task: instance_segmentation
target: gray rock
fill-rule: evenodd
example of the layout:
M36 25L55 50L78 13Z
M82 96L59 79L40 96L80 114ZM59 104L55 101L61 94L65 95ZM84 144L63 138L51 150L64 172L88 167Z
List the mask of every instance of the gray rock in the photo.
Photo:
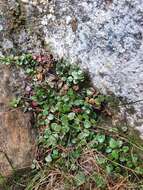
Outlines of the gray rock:
M72 1L64 1L56 0L55 3L51 3L55 12L53 18L50 13L43 17L41 23L45 25L44 30L47 42L53 47L53 51L61 57L66 56L70 58L74 61L78 61L91 72L94 84L104 92L111 91L120 96L133 100L138 100L142 98L142 92L143 86L142 82L143 78L143 58L142 54L143 46L143 42L142 38L143 32L143 18L142 16L143 6L141 6L142 1L137 0L131 1L124 0L120 1L114 0L112 4L107 4L106 1L87 1L89 0L80 1L76 0ZM72 31L72 20L75 16L77 20L77 31Z
M64 1L61 0L51 1L51 3L45 8L47 11L47 16L45 13L41 20L44 30L45 36L45 40L49 43L56 55L60 57L65 56L75 62L79 62L83 68L85 68L89 70L94 85L100 89L103 93L107 93L111 92L118 96L133 102L140 101L132 105L136 110L136 115L127 118L130 124L136 125L141 132L143 131L143 114L142 110L143 102L143 28L143 0L124 0L120 1L116 0L111 1L91 0L76 0L72 1L68 0ZM50 13L49 9L54 10L54 13ZM138 121L138 123L133 122Z
M2 43L2 46L5 51L8 49L12 49L13 47L13 42L7 39L4 39Z
M126 113L128 121L142 132L143 130L143 113L142 109L143 105L143 92L143 13L143 0L87 0L56 0L52 1L42 0L30 0L28 1L22 0L18 6L17 1L13 0L14 1L7 1L7 4L1 3L3 7L1 11L3 16L1 25L3 26L2 41L6 39L13 42L13 47L10 51L1 46L1 52L4 54L19 52L38 52L47 51L50 47L57 57L66 57L72 61L80 64L82 68L86 68L90 73L94 85L98 87L103 93L113 93L117 96L122 97L129 102L137 102L132 104L136 111L137 112L133 115ZM13 17L12 10L16 13L17 17ZM17 28L15 21L19 21ZM8 31L11 31L10 35L8 35ZM14 28L10 23L14 24ZM5 0L0 0L0 1L5 2Z

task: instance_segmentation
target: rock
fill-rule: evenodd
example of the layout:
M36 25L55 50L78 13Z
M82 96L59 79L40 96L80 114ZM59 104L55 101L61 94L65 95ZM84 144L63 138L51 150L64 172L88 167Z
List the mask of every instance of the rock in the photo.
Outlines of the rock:
M0 172L3 176L7 176L12 175L13 170L18 170L30 167L34 158L35 152L35 132L33 128L32 130L32 115L28 113L23 113L19 108L15 109L10 108L9 104L12 99L18 94L22 91L22 87L24 86L23 79L24 76L20 70L14 70L16 69L5 67L7 66L0 65L0 78L3 80L0 80L0 146Z
M32 133L31 125L30 120L31 119L29 114L24 114L20 111L9 111L6 113L2 113L1 111L0 118L0 124L1 122L0 129L0 141L1 145L0 152L1 150L0 157L3 156L0 160L0 173L5 176L8 176L12 174L13 170L16 170L25 169L31 166L32 162L34 158L34 148L35 150L34 136Z
M134 115L128 113L127 109L125 107L124 111L130 124L136 127L143 135L143 53L143 1L139 0L124 0L120 1L116 0L110 1L102 0L76 0L72 1L68 0L64 1L60 0L52 1L43 9L44 14L41 20L45 36L45 40L52 48L53 52L60 57L66 57L72 61L70 62L76 62L80 63L81 67L85 68L89 71L93 84L104 93L108 94L111 92L117 96L121 97L129 102L137 102L129 105L134 107L135 111ZM51 17L50 9L55 10Z
M51 1L51 5L55 11L56 18L53 20L48 18L49 14L43 17L41 21L48 21L47 25L44 28L47 42L50 43L54 50L60 57L64 55L75 61L78 60L86 67L88 67L93 76L94 83L103 90L111 90L117 94L123 96L128 96L131 98L134 92L132 82L137 86L137 73L141 72L142 60L141 62L142 53L142 31L143 33L142 24L142 7L139 0L130 1L126 0L121 1L115 0L108 7L105 1L87 1L89 0L80 1L76 0L72 2L68 0L61 2L61 0L56 0L55 4ZM72 21L73 17L77 17L78 26L76 32L73 32L70 20ZM140 84L137 91L141 91L141 87ZM131 73L128 77L127 73ZM142 74L139 79L142 79ZM127 85L126 80L128 81L128 85Z
M135 110L133 115L128 112L126 108L124 109L129 123L133 125L143 133L143 101L141 101L143 96L143 43L143 4L142 0L115 0L111 1L103 0L64 0L49 1L43 0L38 1L36 0L22 1L28 3L23 3L20 1L19 6L16 0L12 1L8 0L5 4L5 0L0 0L2 5L0 8L3 16L0 22L1 28L3 29L1 37L2 36L1 50L2 54L6 54L18 52L38 52L47 51L48 48L59 57L66 57L73 62L81 63L80 64L82 68L86 68L89 72L94 85L99 88L102 92L107 94L111 92L117 96L127 99L128 102L137 102L132 104ZM14 48L6 49L2 42L7 40L12 41ZM13 16L13 10L15 14Z
M8 49L12 49L13 48L13 44L12 41L6 39L4 40L2 45L5 51Z

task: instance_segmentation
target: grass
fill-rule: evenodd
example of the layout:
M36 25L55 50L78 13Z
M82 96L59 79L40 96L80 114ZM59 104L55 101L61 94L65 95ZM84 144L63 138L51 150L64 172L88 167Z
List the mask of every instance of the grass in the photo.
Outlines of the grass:
M129 131L128 127L124 125L114 127L110 124L104 126L104 120L112 120L113 113L110 107L119 103L115 97L103 95L89 83L87 86L89 79L85 73L76 65L72 65L63 59L58 61L53 58L51 54L34 56L26 54L16 57L4 57L0 59L3 64L22 68L27 76L27 85L25 89L25 93L11 102L11 106L15 108L20 106L24 112L33 112L35 117L35 126L38 130L37 155L33 161L32 168L28 177L22 175L21 179L16 182L19 188L27 190L57 190L78 190L101 189L105 190L134 189L143 189L143 168L142 157L143 147L134 142L128 135Z

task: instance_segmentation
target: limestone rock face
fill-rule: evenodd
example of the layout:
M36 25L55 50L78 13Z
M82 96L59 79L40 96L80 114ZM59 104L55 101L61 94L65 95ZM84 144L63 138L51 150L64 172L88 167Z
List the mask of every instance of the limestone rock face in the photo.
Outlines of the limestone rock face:
M0 173L4 176L8 176L12 174L13 170L18 170L30 167L34 158L35 144L35 132L32 128L32 115L28 113L24 113L19 109L13 109L9 107L9 104L13 97L15 97L22 89L23 84L22 77L22 73L20 73L20 71L15 70L15 72L10 68L3 66L0 65L0 79L1 77L0 84Z
M143 14L143 0L63 0L48 0L23 0L19 1L13 0L0 0L1 4L1 11L2 15L0 26L2 40L1 41L1 54L30 51L31 52L38 52L45 51L50 48L58 57L66 57L72 61L79 63L81 67L86 68L89 72L94 85L98 87L102 92L107 93L111 92L118 96L126 99L130 102L137 102L131 105L135 108L135 114L127 119L137 128L143 133L143 101L141 101L143 96Z

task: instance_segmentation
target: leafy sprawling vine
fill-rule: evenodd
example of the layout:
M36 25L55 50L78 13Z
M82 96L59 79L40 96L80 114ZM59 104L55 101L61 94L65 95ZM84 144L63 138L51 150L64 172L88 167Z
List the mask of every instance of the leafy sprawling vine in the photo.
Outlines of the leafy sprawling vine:
M137 152L142 152L142 148L127 139L128 131L126 126L113 128L112 126L102 127L100 124L103 115L106 117L111 117L112 113L110 113L109 108L110 103L113 103L113 98L101 94L87 82L89 80L86 74L82 71L78 65L70 64L64 60L55 61L52 55L35 55L25 54L17 57L1 57L0 62L7 65L19 67L25 72L27 83L24 94L16 98L11 102L11 106L16 107L20 106L25 112L33 112L35 119L35 126L39 133L37 145L38 147L37 154L32 165L32 179L26 184L24 189L28 190L41 189L47 188L52 189L60 188L67 189L116 189L143 188L141 180L143 176L143 165L140 153Z

